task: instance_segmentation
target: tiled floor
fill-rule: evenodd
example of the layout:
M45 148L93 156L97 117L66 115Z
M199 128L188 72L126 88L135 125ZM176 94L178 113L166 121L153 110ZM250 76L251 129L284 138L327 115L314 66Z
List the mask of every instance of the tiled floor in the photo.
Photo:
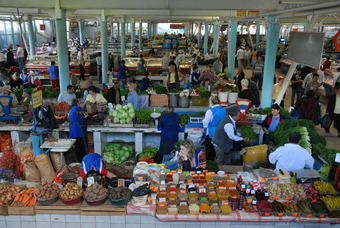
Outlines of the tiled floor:
M0 216L0 228L108 228L112 227L117 228L189 228L225 228L229 227L242 228L259 228L263 227L288 228L295 228L324 227L339 228L340 224L308 223L284 222L182 222L184 221L176 222L161 222L156 218L149 216L129 215L131 216L96 216L74 215L56 215L58 214L48 215L39 214L35 216L16 216L12 215L8 216Z

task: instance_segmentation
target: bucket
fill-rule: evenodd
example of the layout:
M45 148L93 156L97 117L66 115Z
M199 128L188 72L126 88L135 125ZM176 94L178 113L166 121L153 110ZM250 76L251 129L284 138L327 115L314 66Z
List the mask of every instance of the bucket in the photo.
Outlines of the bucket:
M178 93L169 93L169 105L175 107L179 106L178 105Z
M227 105L228 103L228 96L229 92L218 92L218 96L220 101L220 105L221 104Z
M181 97L180 95L178 102L178 106L182 108L188 108L189 106L189 97L183 96Z
M236 92L230 92L228 96L228 103L230 104L234 104L236 101L238 97L238 93Z

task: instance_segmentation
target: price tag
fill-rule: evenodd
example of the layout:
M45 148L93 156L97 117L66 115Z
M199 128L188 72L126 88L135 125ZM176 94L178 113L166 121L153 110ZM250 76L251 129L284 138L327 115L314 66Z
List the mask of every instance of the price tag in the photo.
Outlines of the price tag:
M325 217L325 215L321 215L318 217L323 218Z
M266 198L267 196L268 198L269 194L266 190L265 195Z
M177 208L177 205L171 205L170 208Z
M270 216L270 213L266 213L263 215L267 216Z
M89 186L93 185L95 181L94 182L94 177L92 176L90 177L88 177L87 180L88 186Z
M286 200L290 200L292 198L290 197L286 197Z
M166 198L159 198L159 202L165 202L166 200Z
M335 162L336 162L340 163L340 153L337 153L335 158Z
M165 180L161 180L161 184L165 184Z
M179 181L179 184L184 184L184 181Z
M200 188L199 191L199 193L206 193L206 189L204 188Z
M123 179L118 179L118 187L125 187L125 180Z
M222 203L222 205L229 205L229 204L228 200L223 200Z
M283 213L278 213L278 216L283 216Z
M201 174L201 171L197 171L197 174Z
M219 186L218 189L226 190L226 187L224 186Z
M278 197L273 197L274 200L278 199Z
M182 202L181 200L180 205L186 205L188 204L184 201Z
M79 176L77 178L77 186L78 184L81 188L83 184L83 178Z
M297 213L292 213L293 216L297 216L299 214Z
M309 214L305 217L313 217L311 216L313 215Z
M189 187L190 188L194 188L196 186L193 184L189 184L188 188Z
M255 194L255 190L253 188L251 191L252 196L253 195Z

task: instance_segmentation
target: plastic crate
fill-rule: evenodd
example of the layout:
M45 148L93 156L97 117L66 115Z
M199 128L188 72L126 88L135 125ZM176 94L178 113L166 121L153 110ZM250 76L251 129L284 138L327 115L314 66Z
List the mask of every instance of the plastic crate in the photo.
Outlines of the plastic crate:
M191 118L188 121L188 127L203 127L203 116L198 116L194 115L189 117Z

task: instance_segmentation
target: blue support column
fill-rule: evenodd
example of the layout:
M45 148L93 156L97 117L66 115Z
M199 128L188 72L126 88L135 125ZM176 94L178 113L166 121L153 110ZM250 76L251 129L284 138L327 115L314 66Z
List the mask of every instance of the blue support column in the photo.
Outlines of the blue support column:
M28 17L28 34L29 44L30 56L34 56L35 54L34 36L33 27L32 18L30 17ZM29 58L32 59L32 58L33 57Z
M107 80L108 62L108 37L107 20L107 16L103 14L102 16L101 25L101 39L102 47L101 45L102 59L102 85L104 89L106 86Z
M81 21L78 21L79 34L80 44L82 44L84 40L83 33L83 20L79 20Z
M205 25L205 29L204 40L204 46L203 48L204 52L204 56L208 51L208 46L209 30L209 23L206 22L204 25Z
M260 23L258 22L256 22L256 50L258 50L260 41Z
M154 26L154 35L158 34L158 23L155 23Z
M65 10L61 10L61 18L55 18L56 32L57 49L58 55L59 76L60 86L60 91L62 92L66 91L68 84L69 86L70 78L69 64L68 57L67 35L66 32L66 12Z
M151 26L150 28L151 23L149 21L147 24L147 38L149 41L151 34Z
M230 23L230 31L231 29L228 41L228 76L230 79L230 81L233 81L234 76L235 60L236 47L237 31L237 23L235 20L231 20Z
M215 59L217 55L218 50L219 36L219 23L220 22L216 21L214 23L214 34L213 39L214 37L213 44L213 58Z
M202 46L202 36L201 29L202 23L199 22L197 25L198 25L198 36L197 34L198 40L198 48L201 48Z
M120 27L120 22L117 22L117 38L121 36Z
M114 37L114 23L113 22L109 25L111 25L111 32L110 36L113 37Z
M142 50L143 48L142 42L143 44L142 37L142 29L143 31L142 26L142 22L139 22L139 37L138 35L139 39L138 37L139 43L139 50Z
M121 29L121 59L125 58L126 53L125 48L125 41L126 43L125 38L125 22L122 22L120 23L121 27L120 25Z
M131 26L130 30L131 28L131 50L135 45L135 23L133 22L130 24Z
M275 71L275 66L277 47L279 36L279 30L280 26L278 26L279 22L277 21L275 16L269 16L268 19L268 25L266 43L266 47L264 67L263 84L262 89L263 87L262 93L261 104L261 108L270 107L272 103L272 94L273 82Z

